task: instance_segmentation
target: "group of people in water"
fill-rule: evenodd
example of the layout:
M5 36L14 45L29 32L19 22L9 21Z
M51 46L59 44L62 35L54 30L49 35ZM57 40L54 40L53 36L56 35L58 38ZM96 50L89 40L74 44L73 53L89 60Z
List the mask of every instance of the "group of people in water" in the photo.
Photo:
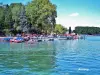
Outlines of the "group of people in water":
M6 41L10 42L19 43L25 42L30 43L44 41L54 41L55 39L64 40L69 40L78 39L82 39L83 37L79 35L71 34L67 34L61 35L63 34L59 35L54 34L48 35L41 34L43 35L37 34L26 34L22 35L18 34L14 37L4 37L0 38L0 40Z

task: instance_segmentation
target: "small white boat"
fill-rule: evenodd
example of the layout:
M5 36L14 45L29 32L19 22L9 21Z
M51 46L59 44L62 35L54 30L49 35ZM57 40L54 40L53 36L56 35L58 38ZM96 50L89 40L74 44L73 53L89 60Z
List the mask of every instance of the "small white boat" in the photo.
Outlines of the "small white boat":
M33 39L31 39L26 43L33 44L35 41Z

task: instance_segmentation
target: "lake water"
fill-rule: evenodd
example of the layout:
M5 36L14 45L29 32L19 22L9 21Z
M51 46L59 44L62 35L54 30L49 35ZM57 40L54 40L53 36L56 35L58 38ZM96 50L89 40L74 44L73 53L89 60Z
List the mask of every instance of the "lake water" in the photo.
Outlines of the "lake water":
M100 75L100 37L94 36L96 37L91 37L93 36L89 37L88 37L84 40L69 40L59 41L57 40L53 42L41 42L32 44L22 43L14 44L16 43L0 43L0 75Z

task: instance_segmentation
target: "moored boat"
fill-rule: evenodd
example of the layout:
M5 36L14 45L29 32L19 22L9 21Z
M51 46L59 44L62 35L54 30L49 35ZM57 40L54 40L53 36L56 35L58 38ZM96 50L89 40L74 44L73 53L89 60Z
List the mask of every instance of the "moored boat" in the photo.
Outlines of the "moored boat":
M10 39L10 42L19 43L24 42L24 39L21 37L15 37L12 39Z

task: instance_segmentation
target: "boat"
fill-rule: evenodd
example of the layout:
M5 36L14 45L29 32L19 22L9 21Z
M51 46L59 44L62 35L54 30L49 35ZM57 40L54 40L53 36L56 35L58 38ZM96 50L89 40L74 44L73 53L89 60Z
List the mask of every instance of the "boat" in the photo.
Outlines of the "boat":
M54 38L48 38L48 41L54 41Z
M12 39L10 39L10 42L19 43L25 42L23 41L25 40L21 37L15 37Z
M48 41L54 41L54 36L53 35L49 35L48 37Z
M38 39L37 42L42 42L42 39Z
M60 40L67 40L67 37L65 36L58 36L57 38Z
M29 44L33 44L35 41L32 39L31 39L27 42Z

